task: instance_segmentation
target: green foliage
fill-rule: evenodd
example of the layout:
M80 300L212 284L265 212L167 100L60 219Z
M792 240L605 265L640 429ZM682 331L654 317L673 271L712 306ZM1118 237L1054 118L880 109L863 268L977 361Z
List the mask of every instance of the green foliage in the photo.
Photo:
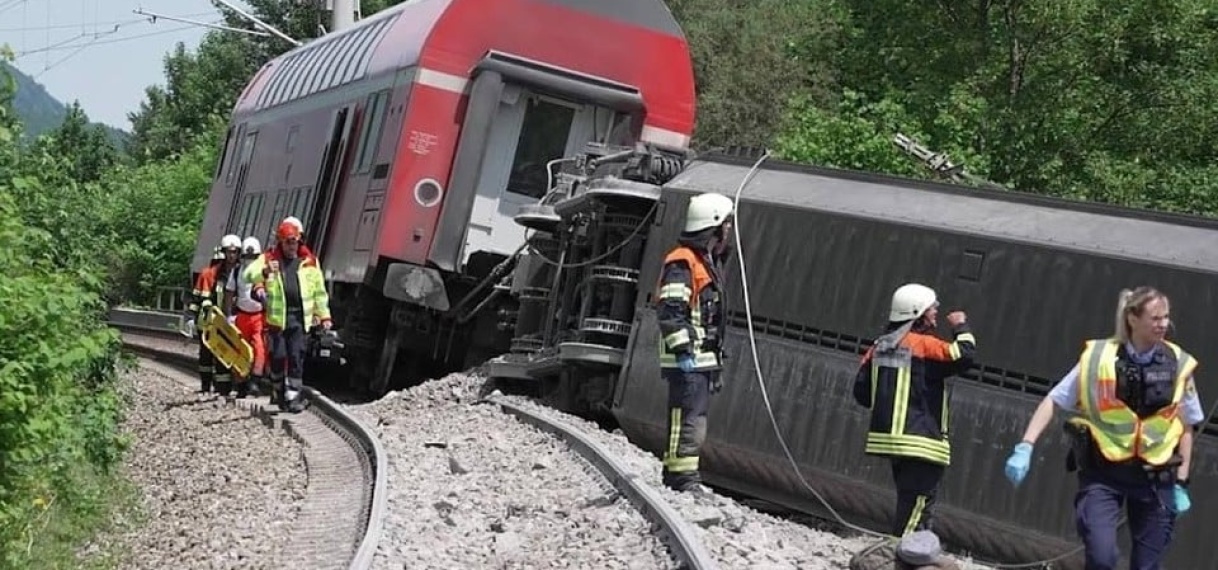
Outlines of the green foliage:
M104 522L115 480L112 470L122 456L125 442L117 430L124 409L114 385L119 344L117 334L102 323L105 307L99 294L102 282L97 265L88 262L91 247L77 220L91 208L69 173L69 161L52 158L39 149L18 149L19 126L11 110L12 79L0 84L0 244L0 346L0 568L45 568L74 566L73 548Z
M102 257L110 271L109 302L128 302L139 304L151 303L158 288L188 285L189 263L192 258L218 153L217 132L213 131L197 139L192 147L173 158L134 167L121 166L114 169L96 185L95 195L104 201L94 234L107 237L113 245Z
M1149 0L1127 2L1118 7L1097 1L942 1L934 8L897 0L844 0L841 49L825 55L846 102L792 96L782 131L771 133L781 152L794 158L911 175L879 142L901 132L965 165L970 172L1025 190L1140 207L1212 215L1218 183L1212 176L1218 138L1218 14L1210 2L1192 0L1171 4Z

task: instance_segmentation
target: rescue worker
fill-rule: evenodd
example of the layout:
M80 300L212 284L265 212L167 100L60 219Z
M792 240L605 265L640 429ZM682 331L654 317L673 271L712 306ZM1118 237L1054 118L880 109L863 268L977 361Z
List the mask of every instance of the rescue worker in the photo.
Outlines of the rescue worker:
M725 335L724 282L722 267L729 255L728 240L732 226L733 200L720 194L704 193L690 199L682 232L677 245L664 258L657 294L657 318L662 339L659 358L663 379L668 383L668 445L663 457L662 480L667 487L684 492L705 492L699 473L699 456L706 435L710 396L721 388L722 353L721 344Z
M201 321L206 310L215 304L222 307L224 284L229 274L237 265L241 242L239 237L230 234L223 237L219 246L214 249L211 263L201 271L195 282L191 301L187 308L187 319L186 328L194 336L197 322ZM206 394L214 389L219 394L227 394L231 387L231 372L216 361L213 355L199 337L199 369L201 384L199 394Z
M908 282L893 292L886 330L863 355L853 388L853 395L858 404L870 409L870 421L865 447L865 454L888 458L896 492L896 503L890 531L893 536L900 537L920 531L933 531L934 509L938 488L950 461L949 392L946 385L947 377L965 372L973 364L977 341L969 328L964 311L954 311L946 316L953 333L953 342L948 342L935 335L939 302L935 291L924 285Z
M258 395L258 384L265 379L266 351L263 304L258 300L253 298L253 284L246 280L243 274L248 267L263 254L261 245L257 237L249 236L242 243L242 259L240 268L233 272L226 286L226 304L232 308L230 314L234 314L233 323L249 343L254 352L249 378L242 378L237 381L237 398L244 398L250 394Z
M250 264L243 275L253 286L253 298L262 300L265 311L265 323L271 342L271 375L280 408L296 413L304 410L304 402L302 397L306 334L315 324L328 331L332 326L324 278L319 261L311 254L302 255L299 228L286 220L278 226L276 233L276 246Z
M1131 570L1157 570L1165 557L1174 531L1174 519L1191 508L1188 486L1195 432L1205 420L1192 376L1199 362L1181 347L1164 339L1170 322L1169 298L1154 288L1145 286L1119 293L1114 337L1086 341L1079 360L1040 403L1005 466L1006 477L1017 487L1028 472L1034 445L1054 416L1054 406L1075 413L1064 425L1073 443L1067 462L1067 471L1078 471L1078 489L1074 503L1076 528L1084 544L1087 570L1115 570L1120 555L1116 536L1124 503L1132 539Z

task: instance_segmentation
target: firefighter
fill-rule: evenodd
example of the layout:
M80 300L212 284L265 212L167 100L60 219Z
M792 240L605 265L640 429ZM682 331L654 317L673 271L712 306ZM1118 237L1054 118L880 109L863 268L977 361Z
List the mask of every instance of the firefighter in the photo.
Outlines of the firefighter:
M1074 502L1076 528L1084 544L1087 570L1115 569L1120 555L1117 540L1122 504L1126 509L1132 541L1131 570L1159 569L1171 542L1176 517L1191 508L1188 486L1195 431L1206 421L1192 377L1199 362L1181 347L1164 339L1170 322L1169 298L1154 288L1145 286L1119 293L1114 337L1086 341L1079 360L1040 403L1005 466L1005 475L1017 487L1028 472L1035 443L1054 416L1054 406L1075 414L1064 425L1073 445L1068 455L1067 471L1077 471L1078 489Z
M249 236L242 243L242 259L240 268L233 272L226 286L226 304L232 308L229 314L235 315L233 323L253 348L253 359L249 378L239 379L237 383L237 398L245 398L248 394L258 395L258 384L265 379L266 351L263 303L253 297L253 285L245 279L243 273L256 260L262 255L261 245L257 237Z
M950 462L948 377L966 372L972 363L976 349L976 339L970 331L964 311L952 311L946 319L953 332L953 342L948 342L935 335L939 302L933 288L910 282L897 288L892 296L887 327L863 356L853 388L853 396L858 404L870 409L870 420L865 447L865 454L888 458L897 493L891 535L901 537L920 531L933 531L933 510L939 485Z
M188 306L186 329L194 335L197 322L201 321L206 310L217 303L222 305L225 280L237 263L241 243L239 237L230 234L223 237L219 246L213 250L212 260L200 273L196 279L191 301ZM205 394L214 390L220 394L226 394L231 387L231 372L214 360L213 354L203 343L200 336L198 361L201 384L199 394Z
M317 258L310 253L301 252L299 226L287 221L277 226L275 247L256 259L244 272L245 279L253 284L253 295L264 300L265 322L271 344L271 376L278 392L276 396L280 408L297 414L305 408L302 396L306 334L315 324L328 331L332 325L322 269Z
M704 193L690 199L683 229L677 245L664 259L657 297L657 316L662 339L659 358L662 376L668 385L668 443L663 459L662 479L665 485L677 491L704 492L699 472L700 451L706 435L710 396L721 388L722 353L721 346L725 333L724 284L722 268L729 254L728 241L732 225L733 203L729 197L713 193Z

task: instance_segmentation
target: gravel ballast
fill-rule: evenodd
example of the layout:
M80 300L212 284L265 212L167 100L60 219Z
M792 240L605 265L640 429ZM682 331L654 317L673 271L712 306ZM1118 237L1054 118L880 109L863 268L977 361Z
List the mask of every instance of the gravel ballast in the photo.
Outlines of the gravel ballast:
M652 532L649 522L593 468L559 439L527 425L489 405L474 405L482 380L457 374L401 392L392 392L373 404L347 407L377 433L390 459L389 481L390 495L384 530L373 568L599 568L663 569L676 567L666 548Z
M590 499L611 497L611 488L559 442L502 412L495 405L476 401L486 379L478 374L458 373L400 392L392 392L377 402L346 407L363 423L377 433L390 459L390 504L374 568L457 567L673 568L666 550L660 548L643 518L621 497L614 508L629 522L603 530L604 522L585 523L598 515L582 515L579 507ZM506 395L506 399L527 409L540 410L577 428L608 450L635 475L637 481L647 483L696 528L695 533L722 568L753 568L846 569L852 556L875 542L871 537L844 536L758 511L721 495L696 496L674 492L661 485L659 461L650 453L632 444L623 434L605 432L592 422L545 407L525 397ZM992 568L956 558L962 570L988 570ZM565 474L540 473L558 465ZM567 475L577 464L584 473Z
M123 468L138 489L142 524L104 540L117 541L126 555L119 568L142 569L161 568L200 569L280 568L281 555L307 482L300 444L280 431L270 430L248 410L212 397L198 398L195 377L185 386L171 376L179 373L157 364L142 361L138 369L125 375L124 382L132 400L123 429L134 438Z

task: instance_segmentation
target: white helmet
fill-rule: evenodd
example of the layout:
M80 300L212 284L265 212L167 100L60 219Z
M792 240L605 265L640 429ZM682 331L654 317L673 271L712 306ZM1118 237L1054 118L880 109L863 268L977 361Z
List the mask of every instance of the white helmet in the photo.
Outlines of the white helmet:
M241 249L243 254L252 255L260 254L262 251L261 245L259 241L256 237L251 236L246 238L242 243Z
M926 310L937 305L937 296L934 290L926 286L915 283L901 285L894 293L891 302L889 322L899 322L920 318Z
M731 198L718 193L703 193L691 198L688 205L684 229L683 231L687 233L697 232L709 228L721 225L733 212L733 202Z
M241 250L241 238L233 234L228 234L223 237L220 244L221 249L234 249Z
M304 230L302 222L294 216L290 216L286 218L280 223L290 223L297 227L298 231L302 234L304 233Z

